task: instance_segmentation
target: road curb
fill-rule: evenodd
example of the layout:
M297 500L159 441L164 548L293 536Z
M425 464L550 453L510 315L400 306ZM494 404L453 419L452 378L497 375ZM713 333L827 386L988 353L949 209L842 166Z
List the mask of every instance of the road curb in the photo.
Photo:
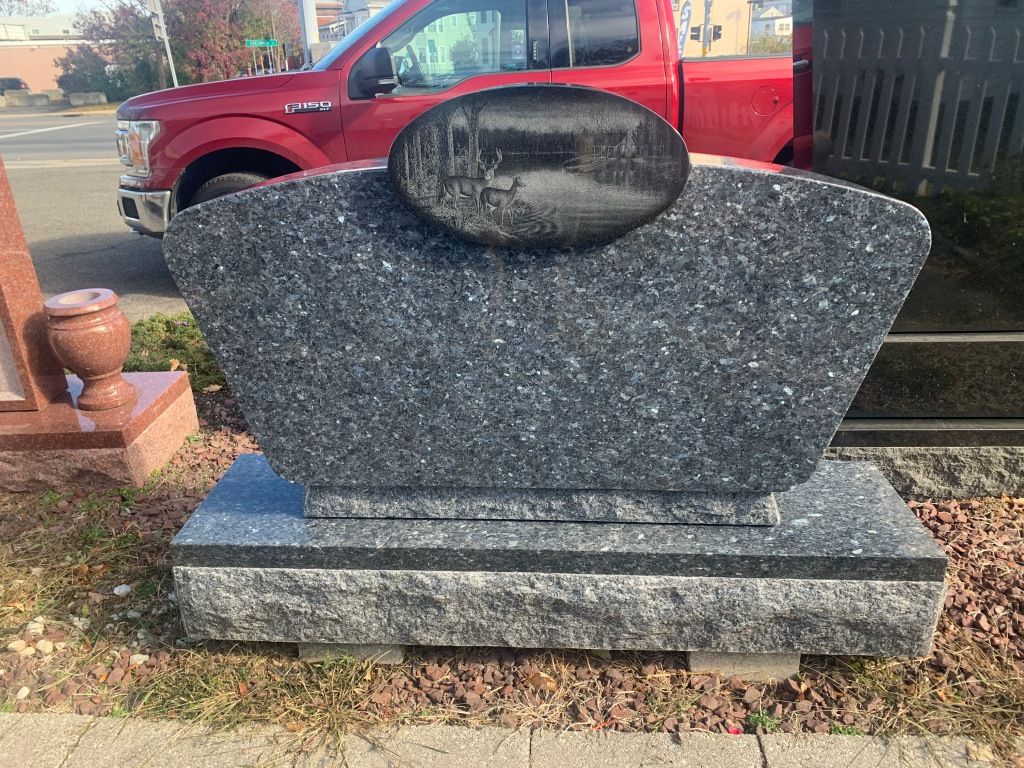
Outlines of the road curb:
M339 765L353 768L608 768L837 768L986 768L996 765L990 751L960 737L899 737L891 739L849 736L775 734L766 736L689 733L677 738L666 734L535 731L441 725L406 726L376 729L347 737L342 745L301 750L302 737L272 726L225 732L183 722L52 714L0 714L0 768L272 768L276 766L295 768Z

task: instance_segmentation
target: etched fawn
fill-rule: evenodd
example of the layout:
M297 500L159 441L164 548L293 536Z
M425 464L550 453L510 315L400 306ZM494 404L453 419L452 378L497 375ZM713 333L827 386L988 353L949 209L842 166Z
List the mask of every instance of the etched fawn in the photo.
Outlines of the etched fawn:
M513 225L512 211L511 207L518 190L526 186L518 176L513 179L511 187L506 190L494 187L486 187L481 190L479 198L481 205L488 214L498 209L499 216L498 220L500 225L504 223L505 213L509 213L509 226Z

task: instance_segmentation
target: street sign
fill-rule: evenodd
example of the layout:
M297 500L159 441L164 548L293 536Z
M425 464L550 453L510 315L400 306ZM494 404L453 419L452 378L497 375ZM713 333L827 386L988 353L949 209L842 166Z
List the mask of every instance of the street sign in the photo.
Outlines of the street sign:
M162 8L161 0L147 0L147 7L152 23L153 31L155 39L164 43L165 50L174 86L178 88L178 80L174 64Z
M162 15L153 15L151 18L155 39L161 43L167 39L167 34L164 20Z
M276 39L245 39L245 47L277 47L279 43Z

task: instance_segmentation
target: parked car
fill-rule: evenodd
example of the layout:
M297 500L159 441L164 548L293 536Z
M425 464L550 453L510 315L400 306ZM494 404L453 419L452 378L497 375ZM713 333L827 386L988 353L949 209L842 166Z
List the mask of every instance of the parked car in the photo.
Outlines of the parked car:
M4 95L8 91L28 91L29 87L25 80L17 77L0 77L0 95Z
M121 179L118 200L123 219L132 229L159 236L176 211L278 176L332 164L386 156L397 133L417 115L448 98L494 86L538 82L566 83L608 90L646 106L679 128L691 151L783 162L790 156L793 133L791 55L679 62L672 0L396 0L349 35L309 71L188 86L134 97L118 108L117 139L121 161L130 168Z

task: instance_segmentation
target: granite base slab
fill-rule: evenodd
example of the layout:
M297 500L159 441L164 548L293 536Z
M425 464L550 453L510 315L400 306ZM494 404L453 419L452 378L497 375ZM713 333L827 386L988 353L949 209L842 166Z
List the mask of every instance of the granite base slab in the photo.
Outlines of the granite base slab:
M411 645L715 651L737 653L793 653L916 656L928 653L945 592L942 582L721 578L562 573L197 567L183 566L174 568L177 597L189 636L238 641Z
M134 385L140 395L133 404L105 411L81 411L76 406L76 399L82 388L82 381L74 376L67 376L67 390L43 411L0 413L0 491L15 492L67 488L141 486L153 471L167 462L188 436L200 428L187 374L182 372L124 373L126 380Z
M822 462L808 483L778 495L780 523L775 527L513 521L305 518L302 487L276 476L261 455L241 456L171 544L179 604L187 631L194 637L271 642L637 649L761 653L912 655L926 653L945 593L943 552L873 466L851 462Z
M530 520L541 521L743 525L773 526L779 523L779 510L773 495L603 491L470 489L441 489L385 488L366 490L311 485L305 491L304 510L307 517L428 519Z

